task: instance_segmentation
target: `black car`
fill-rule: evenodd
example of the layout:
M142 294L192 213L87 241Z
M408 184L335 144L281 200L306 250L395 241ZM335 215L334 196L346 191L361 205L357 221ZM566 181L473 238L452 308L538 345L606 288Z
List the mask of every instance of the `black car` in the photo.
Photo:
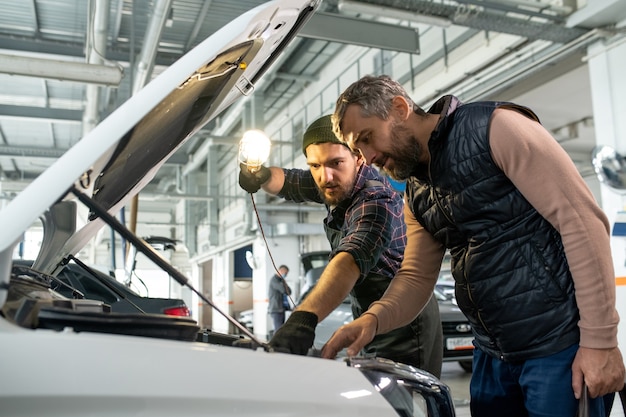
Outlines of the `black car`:
M460 366L467 372L472 372L473 342L473 336L470 323L458 307L455 300L441 293L439 290L435 289L434 294L438 302L442 324L444 350L443 357L443 361L458 361Z
M100 301L110 306L112 312L121 313L138 313L161 314L186 317L190 316L190 311L185 302L181 299L156 298L144 297L138 294L114 278L94 268L84 268L75 263L69 262L50 283L51 289L70 299L81 298ZM14 269L21 267L30 267L33 262L28 260L13 260Z

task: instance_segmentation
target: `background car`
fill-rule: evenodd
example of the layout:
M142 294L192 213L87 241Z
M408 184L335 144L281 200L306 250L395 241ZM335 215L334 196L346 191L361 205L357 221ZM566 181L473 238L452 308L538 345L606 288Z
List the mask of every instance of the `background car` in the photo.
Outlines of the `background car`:
M70 328L76 332L91 332L121 334L187 341L197 341L200 329L195 320L188 316L158 314L143 312L139 312L135 309L129 312L113 311L109 304L100 300L76 297L77 291L64 287L57 278L37 271L27 266L13 263L6 302L0 311L1 316L24 328L37 328L61 331ZM52 286L63 288L74 295L70 298L53 289ZM108 319L103 321L103 315Z
M300 287L300 293L297 300L302 300L310 291L319 279L324 269L329 262L330 251L326 250L321 251L307 252L300 255L301 263L303 268L304 274Z
M455 300L455 287L453 282L442 281L438 281L435 286L436 289L440 292L447 298L451 300Z
M253 309L249 309L240 312L237 317L238 322L248 329L250 332L254 333L254 311Z
M434 294L438 302L442 324L444 352L443 357L443 361L458 361L459 365L467 372L472 372L473 344L473 336L470 323L458 307L455 300L444 295L435 288Z
M443 295L450 299L455 299L455 282L449 269L442 269L439 274L439 276L435 286Z
M50 285L53 290L68 298L82 298L101 301L109 305L112 312L123 313L140 313L161 314L186 317L190 316L190 311L183 299L178 299L143 297L114 278L94 268L85 269L76 263L70 262L57 275L58 280L51 280ZM13 260L14 269L19 266L30 267L34 261L26 260Z

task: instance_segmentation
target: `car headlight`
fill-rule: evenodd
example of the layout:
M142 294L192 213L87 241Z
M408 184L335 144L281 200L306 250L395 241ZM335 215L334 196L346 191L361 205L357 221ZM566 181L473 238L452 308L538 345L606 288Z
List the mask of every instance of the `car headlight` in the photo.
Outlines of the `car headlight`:
M411 366L380 358L367 358L353 357L345 359L349 366L359 369L374 386L379 393L387 400L400 416L415 417L419 416L430 417L454 417L455 413L449 387L431 374Z

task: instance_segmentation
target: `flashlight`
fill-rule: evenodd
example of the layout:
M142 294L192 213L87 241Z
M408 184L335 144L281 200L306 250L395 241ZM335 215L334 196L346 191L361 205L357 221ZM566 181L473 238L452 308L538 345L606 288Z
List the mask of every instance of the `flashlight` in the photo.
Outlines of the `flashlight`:
M239 144L239 152L238 154L239 162L247 166L249 172L252 173L258 171L262 164L265 163L269 156L271 142L262 130L250 130L245 132Z

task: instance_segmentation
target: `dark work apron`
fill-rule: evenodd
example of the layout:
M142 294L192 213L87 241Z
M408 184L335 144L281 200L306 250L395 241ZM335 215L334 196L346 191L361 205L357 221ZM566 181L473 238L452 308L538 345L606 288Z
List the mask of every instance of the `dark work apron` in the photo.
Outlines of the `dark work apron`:
M411 365L427 371L440 378L443 352L443 342L442 329L438 304L433 294L429 301L418 317L409 324L384 334L378 335L362 351L367 356L376 356ZM386 290L391 278L370 272L366 277L358 282L350 292L350 296L353 318L358 318L366 311L373 302L379 300ZM332 227L329 222L325 222L325 231L329 242L334 251L343 237L341 226L335 217ZM366 181L366 187L371 186L379 181ZM340 219L342 224L344 219Z

